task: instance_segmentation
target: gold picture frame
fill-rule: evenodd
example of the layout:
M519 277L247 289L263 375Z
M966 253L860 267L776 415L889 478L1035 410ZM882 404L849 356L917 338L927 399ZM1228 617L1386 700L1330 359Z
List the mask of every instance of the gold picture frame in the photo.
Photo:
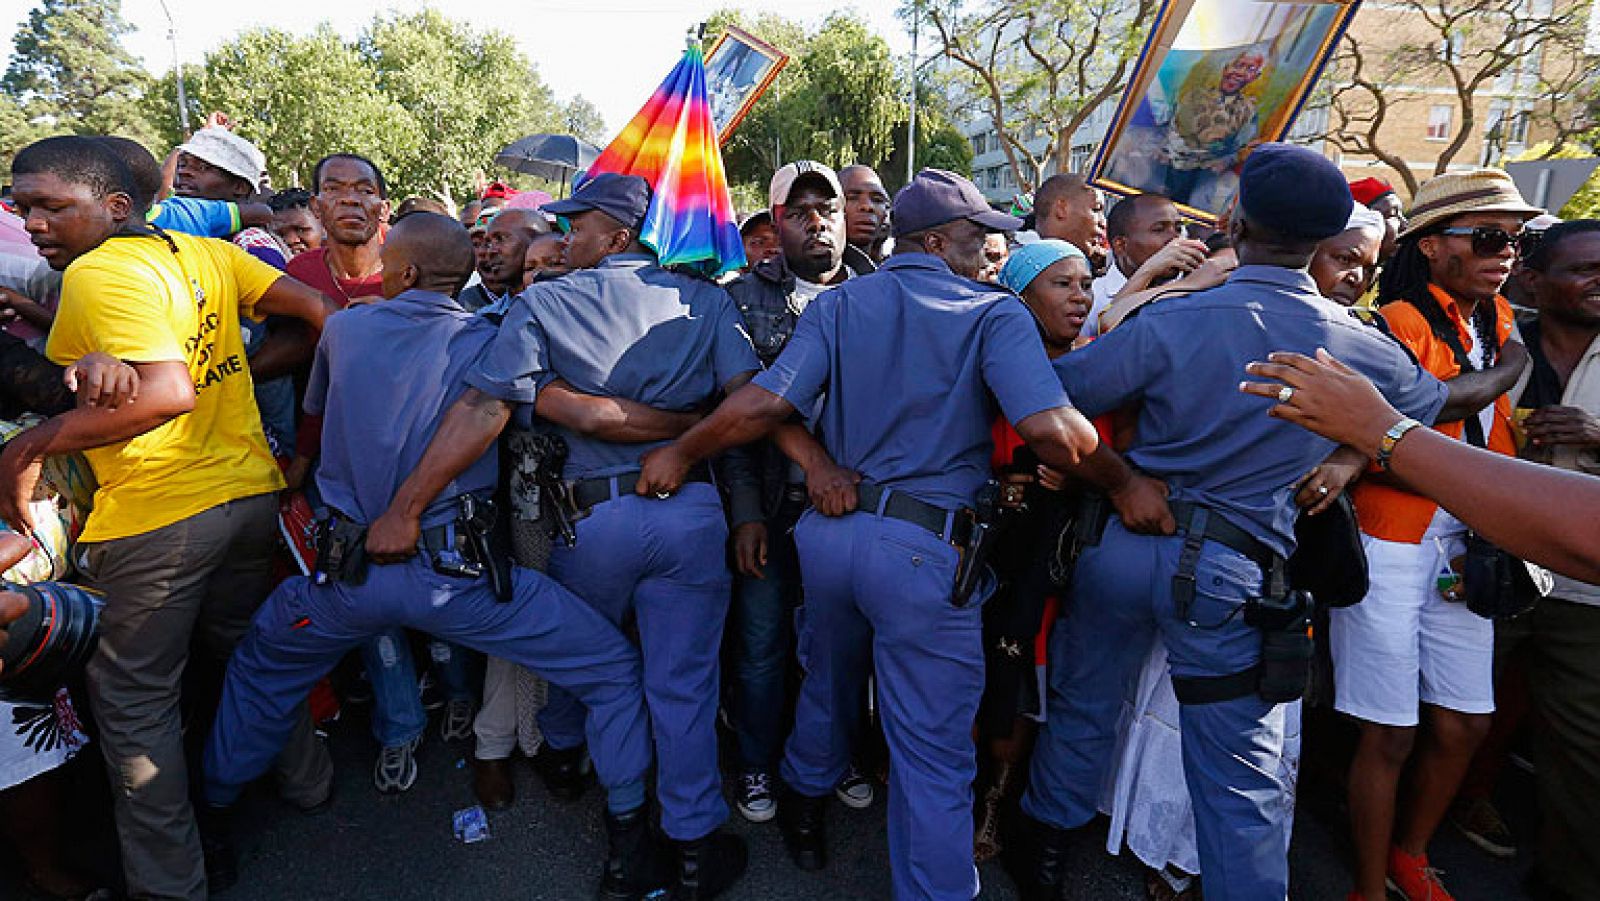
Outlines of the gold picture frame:
M1236 194L1238 169L1256 143L1281 140L1290 130L1359 5L1360 0L1166 0L1159 13L1088 175L1094 186L1124 196L1157 191L1171 198L1185 216L1215 225Z
M707 90L720 144L725 144L735 129L769 87L789 60L789 55L743 30L736 27L728 27L718 38L707 55L705 64Z

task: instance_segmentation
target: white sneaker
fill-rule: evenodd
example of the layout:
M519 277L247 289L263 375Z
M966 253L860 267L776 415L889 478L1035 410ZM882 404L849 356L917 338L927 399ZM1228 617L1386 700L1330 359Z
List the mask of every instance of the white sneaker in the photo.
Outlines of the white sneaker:
M852 763L835 789L835 794L842 803L854 809L864 809L871 806L875 797L875 791L871 780Z
M777 807L776 800L771 788L770 773L759 771L752 771L742 774L738 800L736 805L740 812L748 821L758 823L770 821L775 816Z

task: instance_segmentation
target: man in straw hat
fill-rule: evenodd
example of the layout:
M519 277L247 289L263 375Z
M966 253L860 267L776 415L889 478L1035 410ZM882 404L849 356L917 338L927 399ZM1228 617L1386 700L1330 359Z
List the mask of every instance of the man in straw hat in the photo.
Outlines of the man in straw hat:
M1351 769L1349 793L1358 882L1352 898L1384 899L1387 882L1409 899L1449 899L1426 855L1426 846L1450 804L1473 752L1488 730L1493 709L1493 624L1460 604L1455 559L1464 553L1466 527L1427 499L1377 478L1359 482L1354 495L1370 572L1370 591L1361 604L1332 611L1330 637L1335 670L1337 709L1361 721L1361 738ZM1389 330L1438 379L1478 378L1487 389L1475 405L1456 414L1466 419L1435 425L1441 433L1507 454L1515 454L1505 393L1514 382L1525 353L1496 369L1508 342L1518 342L1509 304L1498 294L1514 265L1524 222L1542 212L1524 201L1508 174L1496 168L1440 175L1419 188L1393 258L1383 271L1378 298ZM1418 752L1408 806L1397 823L1394 816L1400 775L1410 756L1422 709L1427 711L1430 735Z

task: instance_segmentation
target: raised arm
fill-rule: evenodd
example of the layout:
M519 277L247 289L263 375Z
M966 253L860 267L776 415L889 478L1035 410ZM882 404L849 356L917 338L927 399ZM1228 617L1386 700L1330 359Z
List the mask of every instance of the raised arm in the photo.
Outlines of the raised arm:
M379 563L399 562L415 554L420 534L420 516L446 486L482 456L502 432L511 415L512 406L471 387L449 408L418 466L401 485L387 510L369 526L366 548L370 556Z
M1600 519L1592 512L1600 508L1600 478L1540 465L1472 447L1426 428L1411 428L1394 448L1388 472L1413 491L1431 499L1488 539L1513 554L1581 581L1600 582ZM1298 354L1275 353L1268 363L1252 363L1246 370L1253 375L1278 381L1241 383L1243 391L1276 400L1283 383L1295 389L1289 402L1273 404L1268 413L1375 457L1384 433L1403 418L1368 380L1322 350L1314 360Z

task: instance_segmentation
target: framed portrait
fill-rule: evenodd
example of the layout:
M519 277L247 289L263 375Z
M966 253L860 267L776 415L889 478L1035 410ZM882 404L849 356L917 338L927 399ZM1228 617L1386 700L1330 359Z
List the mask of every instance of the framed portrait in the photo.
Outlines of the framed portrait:
M1089 174L1093 185L1124 196L1153 192L1171 197L1185 215L1214 225L1236 193L1240 166L1255 144L1280 140L1287 134L1358 6L1360 0L1167 0L1159 13Z
M737 27L730 27L719 36L706 59L706 77L713 118L721 145L725 144L734 130L787 63L790 56Z

